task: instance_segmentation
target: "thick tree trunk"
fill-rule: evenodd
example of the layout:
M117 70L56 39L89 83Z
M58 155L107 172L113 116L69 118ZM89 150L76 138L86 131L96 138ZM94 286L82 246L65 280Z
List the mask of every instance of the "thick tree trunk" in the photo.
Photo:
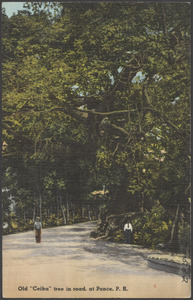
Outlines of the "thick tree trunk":
M65 226L67 224L67 220L66 219L64 207L63 208L62 202L61 195L60 198L60 205L63 217L63 221Z
M57 225L59 225L59 200L57 195L56 194L57 204Z
M67 220L67 224L69 220L69 196L67 191L66 198L66 202L67 214L66 218Z
M35 222L35 203L33 203L33 222ZM34 200L34 202L35 202L35 201Z
M88 217L90 221L92 220L91 216L91 212L89 206L88 206L87 210L88 208Z
M40 219L42 223L42 195L40 191L39 196L39 201L40 215Z
M178 250L178 243L177 230L177 226L179 215L179 210L180 206L178 203L177 207L174 221L173 222L171 232L171 236L169 244L169 249L171 252L175 252L173 251Z
M83 206L82 208L82 218L84 218L84 210L85 210Z

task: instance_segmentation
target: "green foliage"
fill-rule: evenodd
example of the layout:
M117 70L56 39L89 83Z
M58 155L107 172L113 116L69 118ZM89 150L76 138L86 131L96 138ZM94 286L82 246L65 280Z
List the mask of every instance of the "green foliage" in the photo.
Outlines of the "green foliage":
M180 248L180 252L185 254L190 255L191 251L191 227L189 223L187 222L180 222L178 225L178 235Z
M50 216L43 221L43 228L52 227L58 226L59 225L63 225L63 220L61 219L58 220L56 215L55 214L51 214Z
M133 241L135 245L136 244L142 245L145 247L149 247L154 249L159 243L167 244L169 243L171 227L172 223L170 219L168 217L166 210L162 207L158 201L157 202L152 208L150 212L148 212L144 213L144 216L137 219L133 221L134 233Z
M124 236L123 230L119 230L115 232L114 231L113 240L113 241L119 243L123 243L125 237Z
M3 217L3 223L8 225L7 227L2 229L2 234L7 235L5 234L10 234L22 232L28 231L33 229L33 221L31 220L25 220L25 221L17 217L14 213L10 213L10 214Z
M21 11L10 18L2 13L2 75L3 117L2 122L4 167L3 186L3 208L9 214L10 196L15 198L18 216L29 209L31 216L42 198L42 211L46 214L49 209L54 216L69 201L70 209L78 209L85 204L92 205L94 200L89 196L93 190L101 189L104 184L111 191L109 212L145 209L151 210L153 206L153 199L158 199L163 208L174 218L173 207L180 203L180 209L187 215L190 210L189 195L190 173L190 9L190 3L102 3L78 3L39 2L26 4L26 9L33 8L33 12ZM146 225L140 222L143 234L136 236L136 242L155 245L157 240L151 243L150 237L160 233L160 241L166 240L171 225L159 215L146 214ZM49 224L57 223L53 218Z

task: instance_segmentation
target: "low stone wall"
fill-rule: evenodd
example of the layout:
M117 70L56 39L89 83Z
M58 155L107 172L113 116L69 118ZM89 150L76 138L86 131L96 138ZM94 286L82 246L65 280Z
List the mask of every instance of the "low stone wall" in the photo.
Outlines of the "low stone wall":
M174 257L170 255L149 255L147 259L148 263L148 267L150 267L159 270L163 270L163 271L179 275L183 277L190 278L191 267L191 263L190 259L185 259L182 257Z

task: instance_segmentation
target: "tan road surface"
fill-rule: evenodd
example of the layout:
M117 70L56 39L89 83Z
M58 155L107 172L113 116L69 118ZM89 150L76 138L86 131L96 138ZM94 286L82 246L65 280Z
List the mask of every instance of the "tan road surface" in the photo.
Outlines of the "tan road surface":
M148 254L145 250L140 253L135 250L131 245L123 245L102 241L98 241L89 237L89 233L97 223L89 222L49 229L44 229L42 233L42 243L36 245L33 231L22 233L3 236L3 296L7 298L157 298L186 298L190 296L190 281L185 284L180 276L148 268L146 258Z

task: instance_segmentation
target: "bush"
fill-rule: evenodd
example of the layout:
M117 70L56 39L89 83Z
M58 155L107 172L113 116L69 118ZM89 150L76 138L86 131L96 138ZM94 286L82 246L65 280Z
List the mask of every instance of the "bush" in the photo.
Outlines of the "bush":
M8 226L5 228L3 228L2 233L5 235L15 233L28 231L33 229L33 222L32 220L28 220L24 221L20 219L18 219L16 215L14 213L10 213L10 215L7 215L3 217L3 223L6 223Z
M52 214L42 222L43 228L50 227L54 227L59 225L58 222L57 218L55 214Z
M191 235L191 231L190 224L189 224L186 222L182 222L178 224L178 230L179 248L180 252L185 254L189 256L190 254L190 247Z
M145 247L149 247L155 249L156 246L161 243L166 244L168 244L170 237L171 228L172 222L167 215L166 211L161 204L160 204L158 200L153 207L150 212L145 212L143 216L138 218L133 221L133 226L134 230L133 237L133 243L135 244L142 245Z
M123 243L124 239L124 234L123 230L119 230L117 231L116 231L114 235L113 240L118 243Z

